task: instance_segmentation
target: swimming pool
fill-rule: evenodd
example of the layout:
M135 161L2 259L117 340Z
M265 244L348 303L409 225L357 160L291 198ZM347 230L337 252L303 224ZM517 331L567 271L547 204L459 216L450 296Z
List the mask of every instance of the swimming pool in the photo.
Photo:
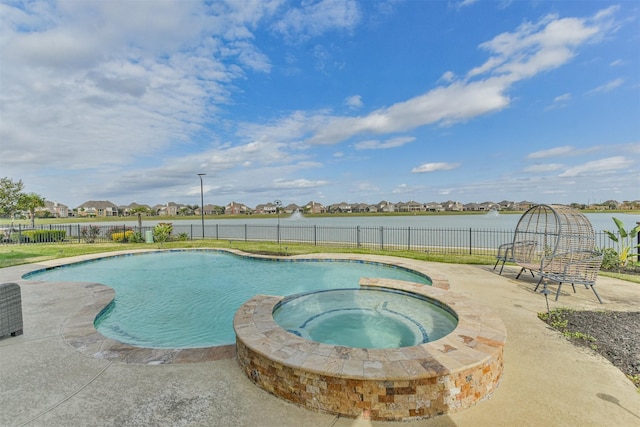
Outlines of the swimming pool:
M57 268L30 273L23 278L30 280L102 283L115 289L116 297L95 320L95 327L104 336L133 346L152 348L193 348L217 346L235 343L235 338L232 323L235 312L245 301L258 294L285 295L328 289L356 287L361 277L378 277L430 284L430 280L425 275L389 265L345 260L319 260L271 259L238 256L226 252L211 250L166 251L102 258L95 261L72 264Z

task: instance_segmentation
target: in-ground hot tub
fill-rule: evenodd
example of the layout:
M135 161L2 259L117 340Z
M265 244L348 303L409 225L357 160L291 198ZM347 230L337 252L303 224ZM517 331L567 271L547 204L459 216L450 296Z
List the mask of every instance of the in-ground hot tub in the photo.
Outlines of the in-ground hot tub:
M390 291L433 304L457 320L452 332L430 341L427 321L418 321L412 309L393 310L392 323L399 323L398 330L418 338L416 343L400 339L384 348L366 348L314 341L304 338L300 330L284 328L274 320L274 312L286 306L282 297L258 295L247 302L238 310L234 319L238 362L248 377L261 388L275 395L308 408L353 417L363 417L380 420L406 420L434 416L466 408L491 394L501 379L506 330L502 321L488 310L472 302L466 297L428 286L388 279L361 279L363 289L384 291L384 297L390 296ZM306 319L310 323L350 311L341 305L328 305ZM363 307L355 302L354 311ZM327 322L326 326L335 327L335 323ZM427 338L419 331L424 328Z
M273 316L277 324L288 331L308 340L328 344L359 348L392 348L413 346L437 340L453 331L457 324L456 314L441 304L437 304L423 296L394 289L365 287L352 289L333 289L300 294L286 297L274 307Z

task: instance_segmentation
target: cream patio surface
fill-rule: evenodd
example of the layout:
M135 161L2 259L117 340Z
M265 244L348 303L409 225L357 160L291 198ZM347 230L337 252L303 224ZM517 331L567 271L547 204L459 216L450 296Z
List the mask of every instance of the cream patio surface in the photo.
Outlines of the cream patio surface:
M62 260L0 269L0 282L17 282L21 285L24 322L24 335L0 338L0 426L296 426L317 426L336 427L361 426L640 426L640 394L626 377L605 359L587 350L576 348L538 319L536 313L546 310L544 297L533 292L536 282L530 276L516 280L517 267L506 267L501 277L492 270L492 266L478 266L429 263L397 258L353 255L358 258L386 261L392 260L443 274L449 281L451 290L466 295L493 310L505 323L508 335L504 353L504 375L494 394L469 409L431 419L406 422L373 422L362 419L351 419L305 410L264 392L246 378L233 358L198 362L152 365L99 358L70 344L63 334L71 319L97 299L95 284L33 282L20 279L24 273L64 262ZM600 276L597 286L605 304L600 305L591 290L577 286L577 293L565 286L558 302L549 299L550 308L567 307L579 309L637 311L640 307L640 285ZM95 255L63 260L66 262L91 258Z

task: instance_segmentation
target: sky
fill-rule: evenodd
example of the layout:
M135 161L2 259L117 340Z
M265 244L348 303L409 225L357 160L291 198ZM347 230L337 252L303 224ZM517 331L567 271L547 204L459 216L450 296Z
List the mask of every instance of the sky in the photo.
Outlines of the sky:
M201 185L205 204L226 205L233 201L253 207L278 200L287 204L323 203L438 202L530 201L540 203L594 203L640 199L640 4L637 0L607 1L344 0L124 1L34 1L0 0L0 176L23 181L25 190L73 208L89 200L108 200L119 205L180 203L200 205Z

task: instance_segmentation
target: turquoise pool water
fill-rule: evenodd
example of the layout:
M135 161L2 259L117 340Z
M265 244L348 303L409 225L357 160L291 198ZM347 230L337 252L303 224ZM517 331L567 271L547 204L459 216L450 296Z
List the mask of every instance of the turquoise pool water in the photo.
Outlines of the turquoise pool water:
M233 344L235 340L232 322L235 312L245 301L258 294L279 295L283 296L320 290L357 287L361 277L382 277L430 284L430 280L423 275L403 269L376 264L344 261L303 261L289 262L262 260L215 251L170 251L113 257L32 273L23 278L30 280L102 283L111 287L117 292L114 301L96 318L95 325L98 331L105 336L133 346L156 348L194 348Z

